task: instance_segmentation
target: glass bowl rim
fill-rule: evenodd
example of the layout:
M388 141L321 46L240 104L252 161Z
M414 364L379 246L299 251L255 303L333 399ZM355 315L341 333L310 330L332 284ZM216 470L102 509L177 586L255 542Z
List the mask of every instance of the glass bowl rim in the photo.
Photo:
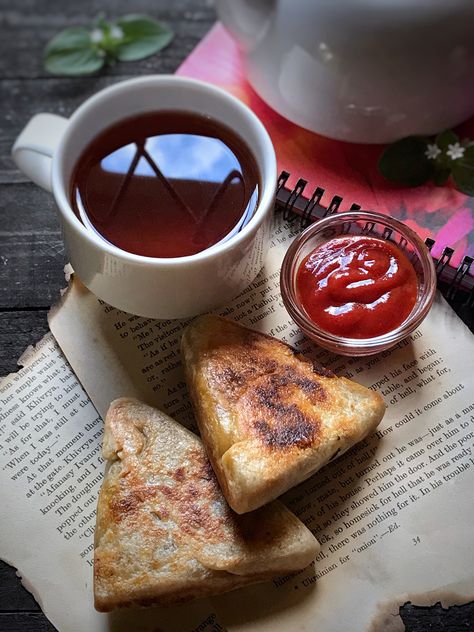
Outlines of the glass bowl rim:
M377 212L360 210L335 213L314 222L299 234L290 245L283 260L280 273L280 286L282 299L287 310L295 322L303 331L309 337L325 346L355 351L377 351L395 344L415 330L427 314L433 302L436 291L436 269L428 248L416 232L401 221ZM352 338L335 335L320 328L306 315L299 303L294 285L294 270L297 258L305 244L318 233L335 224L341 224L350 220L364 220L382 224L400 233L414 248L422 267L424 283L416 304L406 319L396 328L384 334L369 338Z

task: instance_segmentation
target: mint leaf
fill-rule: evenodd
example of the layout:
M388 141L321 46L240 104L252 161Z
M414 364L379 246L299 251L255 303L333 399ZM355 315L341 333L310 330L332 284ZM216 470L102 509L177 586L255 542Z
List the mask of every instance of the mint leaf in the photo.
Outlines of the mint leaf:
M464 154L462 157L452 161L451 166L453 180L459 190L469 196L474 196L474 146L471 145L465 148Z
M160 22L141 15L132 14L124 16L116 21L116 26L122 30L123 34L123 38L117 49L116 58L122 61L134 61L142 59L155 53L167 46L172 40L174 36L173 32Z
M113 64L116 60L127 61L133 61L142 59L159 51L170 43L174 35L172 31L158 21L145 16L132 14L124 16L115 22L108 22L102 14L98 16L91 30L81 27L67 29L56 35L46 48L44 58L44 66L48 72L58 75L81 75L93 73L101 68L106 64Z
M426 156L427 143L425 139L418 137L408 137L396 142L385 149L379 161L379 170L386 179L407 186L419 186L425 182L433 176L433 167L430 160Z
M105 18L105 14L101 12L97 16L94 22L94 27L97 28L104 30L108 28L110 26Z
M93 73L101 68L104 64L104 59L100 54L99 50L92 44L89 32L86 28L80 27L69 28L61 32L52 39L45 49L44 64L46 70L52 74L73 76Z

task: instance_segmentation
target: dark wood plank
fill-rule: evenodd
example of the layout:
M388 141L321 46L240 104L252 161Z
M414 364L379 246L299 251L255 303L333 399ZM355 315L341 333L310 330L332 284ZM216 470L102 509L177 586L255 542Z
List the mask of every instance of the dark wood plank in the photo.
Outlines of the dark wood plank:
M19 586L19 580L14 568L3 562L0 562L0 614L9 611L13 612L17 611L40 612L40 608L31 594L21 585Z
M5 221L0 229L0 309L47 308L59 299L59 290L66 285L64 278L63 268L67 260L52 197L31 183L14 185L3 185L2 190L2 202L5 206ZM15 335L13 329L10 334Z
M73 26L91 26L94 19L99 13L104 13L109 19L129 13L144 13L162 21L175 32L175 38L171 45L158 55L143 61L118 65L108 70L111 75L129 74L133 76L140 74L173 72L177 65L192 49L203 36L215 18L215 13L210 3L205 0L173 0L173 2L141 0L135 0L132 4L123 0L84 0L79 3L67 2L60 0L23 0L19 3L13 3L2 0L0 7L0 29L2 33L0 44L0 56L0 78L39 78L48 76L42 65L43 50L48 41L62 29Z
M405 627L405 632L424 632L428 631L439 632L474 632L474 602L462 605L454 605L448 608L443 608L440 602L431 607L421 606L407 602L400 610L400 614Z
M2 110L0 114L0 183L24 183L29 181L16 167L10 157L12 145L19 134L31 117L40 112L49 112L67 117L84 101L96 92L122 79L128 79L133 75L123 75L119 77L112 77L105 74L101 76L73 78L62 78L50 77L43 79L4 79L0 81L0 90L2 94Z
M37 343L48 331L47 314L47 310L30 310L26 311L20 311L0 312L0 375L2 376L14 371L18 370L17 360L26 348L30 345ZM0 600L0 610L3 608Z
M12 612L10 613L0 613L0 628L1 632L57 632L57 630L41 612Z

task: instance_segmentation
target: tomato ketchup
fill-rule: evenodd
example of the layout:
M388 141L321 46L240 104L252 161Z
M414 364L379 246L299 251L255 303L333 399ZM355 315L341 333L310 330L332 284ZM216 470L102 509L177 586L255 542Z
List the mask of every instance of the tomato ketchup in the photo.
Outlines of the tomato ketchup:
M408 316L416 303L418 291L417 275L406 255L393 243L379 238L364 236L348 236L333 239L313 250L301 263L297 272L296 289L300 302L308 317L319 327L338 336L361 339L379 336L396 329Z

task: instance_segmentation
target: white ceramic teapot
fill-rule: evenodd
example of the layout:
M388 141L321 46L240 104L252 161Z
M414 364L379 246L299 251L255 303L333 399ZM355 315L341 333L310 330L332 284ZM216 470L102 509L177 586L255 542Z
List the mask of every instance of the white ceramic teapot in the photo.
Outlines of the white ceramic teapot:
M460 123L474 113L474 0L215 0L221 20L238 42L243 52L249 81L258 94L283 116L306 128L332 138L355 142L376 143L388 142L412 134L432 134Z

